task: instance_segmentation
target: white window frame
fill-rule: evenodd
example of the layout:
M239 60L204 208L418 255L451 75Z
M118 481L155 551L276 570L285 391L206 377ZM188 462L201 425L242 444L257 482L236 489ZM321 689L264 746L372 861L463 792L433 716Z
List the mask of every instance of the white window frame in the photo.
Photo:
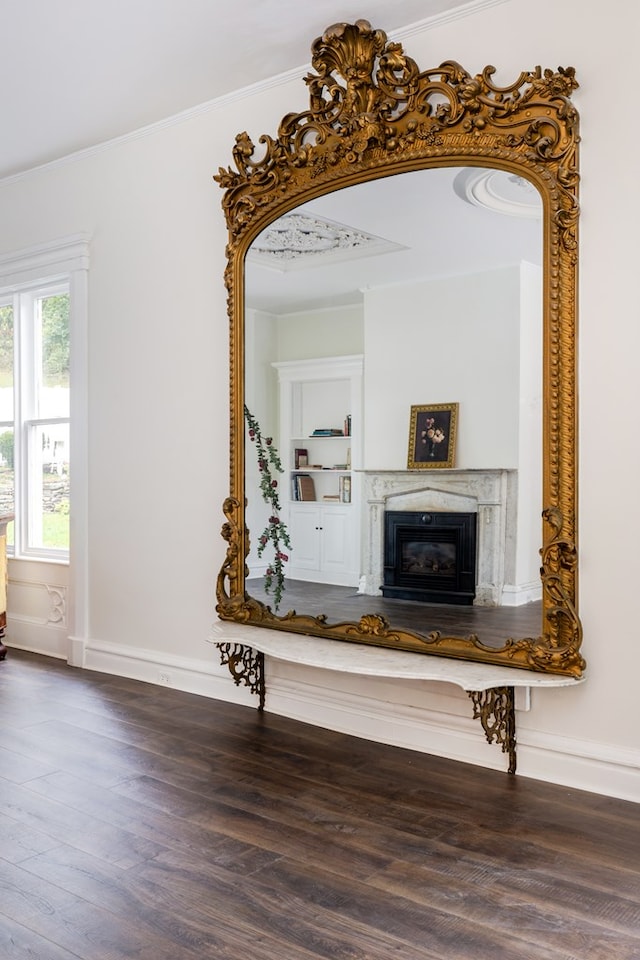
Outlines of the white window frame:
M0 256L0 296L4 298L10 293L68 283L70 296L70 448L72 455L71 488L70 544L68 557L70 598L69 609L70 641L69 662L73 664L78 659L74 654L88 634L88 558L89 554L88 509L88 299L89 235L77 234ZM18 422L19 411L14 409L14 419ZM26 556L22 551L15 559ZM28 559L34 559L31 550ZM49 555L45 558L50 561L54 559Z
M14 544L7 547L8 556L19 558L69 562L69 550L33 545L37 531L42 529L42 502L41 475L38 469L41 462L41 455L37 448L38 427L70 425L70 417L40 417L37 406L40 385L36 363L41 352L36 325L36 305L38 300L66 293L70 295L70 284L68 278L36 285L20 285L0 294L0 306L11 305L13 309L14 323L14 386L13 420L0 422L0 429L12 428L14 432L14 464L16 513L14 531Z

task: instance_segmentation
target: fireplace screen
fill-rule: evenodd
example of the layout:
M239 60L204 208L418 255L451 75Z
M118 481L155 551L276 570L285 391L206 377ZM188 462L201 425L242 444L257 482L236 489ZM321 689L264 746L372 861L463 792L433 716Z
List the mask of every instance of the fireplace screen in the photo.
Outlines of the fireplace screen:
M405 573L430 574L437 574L454 577L456 573L456 549L454 544L439 542L424 542L409 540L402 543L401 570Z
M476 513L387 511L385 515L384 572L383 596L391 598L443 603L472 604L475 594L476 570Z

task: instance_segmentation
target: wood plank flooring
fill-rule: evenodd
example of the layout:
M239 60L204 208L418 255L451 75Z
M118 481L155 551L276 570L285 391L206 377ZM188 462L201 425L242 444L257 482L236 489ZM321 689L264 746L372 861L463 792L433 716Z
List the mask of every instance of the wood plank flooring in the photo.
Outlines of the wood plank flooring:
M640 960L640 808L635 805L364 741L238 706L134 681L70 668L58 661L12 650L0 669L0 958L15 960L409 960Z
M489 646L501 646L510 638L532 637L540 635L542 624L542 605L539 601L516 607L488 607L425 603L358 594L355 588L291 580L286 580L282 603L278 612L282 615L291 610L315 616L326 615L330 623L359 620L364 614L379 613L393 625L421 635L437 630L446 636L464 636L475 634ZM273 605L272 597L265 595L263 578L248 579L246 584L249 594L267 605Z

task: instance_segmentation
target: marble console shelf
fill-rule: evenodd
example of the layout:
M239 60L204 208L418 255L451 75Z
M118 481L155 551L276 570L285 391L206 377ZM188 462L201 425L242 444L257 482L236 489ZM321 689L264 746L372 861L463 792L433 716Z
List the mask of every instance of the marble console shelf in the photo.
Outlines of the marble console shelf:
M282 632L223 621L218 621L213 627L210 639L219 648L222 665L227 665L236 685L243 683L259 696L259 710L264 708L266 689L264 656L312 667L353 674L398 679L441 681L457 685L467 692L473 703L474 719L479 719L489 743L496 742L509 757L508 773L516 773L516 743L515 728L516 690L520 693L521 708L528 709L529 690L534 687L562 687L584 682L575 678L433 656Z

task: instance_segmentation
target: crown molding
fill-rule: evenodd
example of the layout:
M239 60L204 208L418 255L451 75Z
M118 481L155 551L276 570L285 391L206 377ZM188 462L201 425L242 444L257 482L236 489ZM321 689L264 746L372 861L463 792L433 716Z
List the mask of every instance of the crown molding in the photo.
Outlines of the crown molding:
M448 23L467 18L492 7L510 3L512 0L469 0L452 9L447 10L393 31L388 31L389 39L401 42L426 30L436 28Z

